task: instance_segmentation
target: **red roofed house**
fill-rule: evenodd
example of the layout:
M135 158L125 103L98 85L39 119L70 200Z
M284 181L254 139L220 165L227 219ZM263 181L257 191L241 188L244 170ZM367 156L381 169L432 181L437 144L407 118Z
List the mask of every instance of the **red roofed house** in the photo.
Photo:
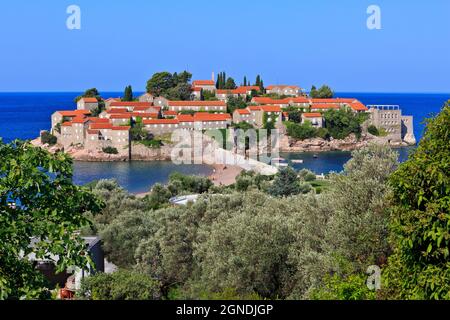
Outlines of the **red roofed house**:
M332 103L313 103L312 105L311 103L310 111L313 112L326 112L324 111L335 109L333 110L338 110L342 107L341 106L340 104Z
M232 120L231 116L227 113L217 114L205 112L199 112L194 114L193 118L194 120L194 130L205 130L222 129L226 129L230 125Z
M268 97L254 97L251 102L260 105L275 105L279 106L283 108L287 107L291 104L290 103L289 99L275 99Z
M145 129L154 135L161 135L163 134L172 133L174 130L179 129L179 123L178 119L152 119L148 120L143 120L143 122Z
M236 109L233 113L233 122L236 123L243 123L241 122L251 123L251 113L249 109L247 108L245 109Z
M77 103L77 109L80 110L87 110L91 111L96 108L98 107L98 102L96 98L95 97L93 98L81 98Z
M227 107L225 101L168 101L168 107L170 111L178 112L187 110L198 111L209 111L226 112Z
M110 123L90 123L86 131L86 138L84 142L84 147L89 150L102 150L103 148L110 147L116 148L119 154L129 156L130 150L130 126L116 126Z
M153 103L154 99L154 96L153 95L149 93L146 93L138 97L139 102L149 102Z
M318 113L302 113L302 123L306 122L307 121L311 122L311 123L314 127L319 128L323 127L323 118L322 114L317 112Z
M202 92L202 88L198 87L193 87L192 90L192 95L191 93L192 100L201 100Z
M105 100L104 101L106 110L107 109L111 108L110 107L110 104L113 102L117 102L121 101L121 98L109 98Z
M57 111L51 115L51 133L56 136L60 133L55 130L58 124L62 124L63 121L71 121L73 118L81 116L86 116L90 115L90 111L86 110L76 110L72 111Z
M206 91L210 91L213 92L216 90L215 81L213 80L196 80L192 82L192 87L196 88L200 88Z
M297 86L279 85L273 85L266 87L266 93L269 94L275 94L289 96L293 96L297 97L301 95L301 88Z
M282 124L282 110L280 106L274 106L264 105L262 106L250 106L247 108L250 112L249 123L253 125L258 128L263 128L264 124L264 119L266 116L267 122L275 122L275 128L280 128Z
M226 101L227 100L229 96L238 97L246 97L247 95L251 95L253 90L254 91L259 92L260 88L257 86L241 86L236 89L232 90L216 90L216 98L217 98L222 101Z

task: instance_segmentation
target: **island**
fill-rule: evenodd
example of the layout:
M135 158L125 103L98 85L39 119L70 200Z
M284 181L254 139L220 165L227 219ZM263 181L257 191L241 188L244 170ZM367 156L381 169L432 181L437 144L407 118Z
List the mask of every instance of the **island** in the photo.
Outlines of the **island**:
M413 117L402 114L401 106L383 105L365 105L355 98L337 98L329 87L312 88L308 95L305 90L295 85L272 85L265 87L259 75L253 86L245 79L242 85L236 86L234 79L225 77L224 72L218 75L216 80L199 80L191 81L192 74L185 71L179 74L164 72L157 73L148 81L146 93L134 99L131 86L126 87L123 98L102 98L96 89L90 89L76 99L78 109L56 111L51 118L51 129L42 133L33 143L54 152L63 151L71 155L74 160L89 161L170 160L173 143L171 136L176 129L191 133L196 131L204 133L211 130L264 129L270 130L277 129L279 134L280 152L331 151L340 150L349 151L362 148L372 142L398 147L416 144L413 129Z

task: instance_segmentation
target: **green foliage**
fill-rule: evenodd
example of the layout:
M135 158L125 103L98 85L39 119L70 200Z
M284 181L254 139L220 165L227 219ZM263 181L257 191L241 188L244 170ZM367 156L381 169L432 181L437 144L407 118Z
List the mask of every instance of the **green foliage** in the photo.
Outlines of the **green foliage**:
M240 192L247 191L253 188L264 191L267 191L270 185L270 181L272 181L274 177L272 176L266 176L256 173L252 171L242 171L236 178L236 182L234 186L235 190Z
M155 225L154 220L151 214L145 211L128 211L119 215L100 231L100 235L103 241L103 249L108 260L120 267L128 268L134 265L134 252L138 246L141 239L143 239L151 235L155 230Z
M236 129L240 129L246 131L250 129L254 129L254 126L246 122L242 122L240 123L234 123L233 122L232 127Z
M373 125L370 125L368 128L368 132L373 135L375 136L379 136L380 135L379 131L377 127Z
M102 273L89 277L83 279L81 288L78 294L83 298L86 298L92 300L159 300L161 296L158 280L156 281L145 275L136 272L124 270L120 270L111 274L106 274Z
M243 109L247 108L247 104L245 98L239 97L230 96L227 101L227 112L231 114L237 109Z
M393 190L392 202L394 206L390 220L394 253L389 259L389 267L386 274L388 285L394 296L403 299L450 299L450 264L449 259L450 237L449 227L450 223L450 180L449 176L450 168L450 102L447 102L439 115L427 122L426 131L417 149L410 157L408 161L402 164L389 180Z
M43 131L41 134L41 143L50 145L51 146L56 144L57 142L57 138L53 135L47 131Z
M107 154L118 154L118 152L117 148L108 146L109 147L106 147L102 148L102 151Z
M76 97L75 99L75 103L77 103L80 99L85 98L97 98L97 100L100 100L101 98L99 91L95 88L89 88L91 89L87 89L82 95Z
M308 139L316 137L317 133L317 129L313 127L310 121L305 122L304 124L300 124L288 121L289 122L285 122L285 123L287 130L287 134L292 138L301 140Z
M162 148L160 147L163 146L163 142L161 140L157 139L152 139L150 140L142 140L138 141L138 143L143 145L149 148L156 149Z
M34 147L28 142L16 141L6 145L0 141L0 223L1 227L0 238L0 298L22 299L48 298L49 294L45 286L43 277L27 259L21 259L20 254L26 256L33 254L39 259L51 259L51 256L59 256L59 260L55 262L58 273L65 270L70 266L77 266L81 268L86 268L89 259L85 253L85 243L75 232L89 223L83 213L90 210L94 215L100 211L102 204L97 198L85 189L72 184L72 163L69 156L61 153L51 154L42 149ZM30 239L35 239L36 243L30 247Z
M323 287L312 291L310 298L314 300L376 300L376 291L369 290L366 284L367 276L364 274L353 274L343 278L337 275L329 276L325 276Z
M270 195L278 197L285 197L302 193L308 193L312 189L310 184L304 183L300 183L300 181L295 170L290 167L285 168L281 168L275 178L272 185L269 187L268 192Z
M326 85L324 85L318 89L317 90L315 86L312 86L310 93L310 97L313 98L333 98L334 94L334 93L330 87Z
M361 134L361 124L367 119L367 115L360 113L356 114L350 110L345 110L342 109L338 110L329 110L324 113L325 127L328 131L331 136L336 139L343 139L353 133L359 138Z
M207 192L211 188L213 184L207 177L197 176L189 176L185 175L175 172L170 175L169 180L169 187L172 191L173 194L178 194L183 191L201 194Z
M124 95L122 99L122 101L133 101L133 93L131 85L128 86L127 85L124 91Z
M191 85L189 83L193 75L186 71L179 74L176 73L172 74L168 72L163 72L155 73L150 80L148 80L146 89L148 93L149 93L156 97L162 96L170 100L190 100L192 91Z
M265 112L263 114L263 128L267 130L271 130L275 129L276 119L274 115L269 115L269 113Z
M302 116L301 118L302 113L300 109L296 107L287 107L289 108L284 108L283 111L288 113L289 121L295 123L301 123L302 121Z
M224 89L231 90L233 90L237 88L237 86L234 79L230 77L226 80L225 84Z
M98 106L92 110L91 111L91 116L93 117L97 117L106 109L105 104L106 103L102 100L99 100L98 102Z
M215 92L214 92L207 90L202 90L202 100L207 101L218 101L218 98L216 96Z
M303 169L299 171L298 175L300 179L307 182L311 182L316 180L316 176L314 173L307 169Z

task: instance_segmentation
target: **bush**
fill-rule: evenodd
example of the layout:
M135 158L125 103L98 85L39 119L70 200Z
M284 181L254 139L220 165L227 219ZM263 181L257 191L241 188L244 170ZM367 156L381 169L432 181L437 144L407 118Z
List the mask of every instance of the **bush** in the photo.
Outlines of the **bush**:
M379 136L380 134L380 133L376 126L372 125L371 124L368 128L368 132L373 135L375 136Z
M113 147L106 147L102 149L103 152L107 154L118 154L118 152L117 148Z
M47 131L45 131L41 133L41 143L51 145L55 145L57 142L57 138L53 135Z
M82 280L81 288L78 294L81 298L85 298L93 300L158 300L161 298L160 285L158 281L154 280L146 275L131 271L121 270L114 273L108 274L100 273Z
M353 133L359 138L361 134L361 124L367 120L368 115L360 113L356 114L350 110L344 110L330 110L324 113L325 127L328 131L331 136L336 139L343 139Z
M316 179L316 175L314 173L307 169L303 169L299 171L299 176L301 180L309 182L317 180Z
M305 124L299 124L291 122L286 122L287 131L288 135L295 139L303 140L306 139L313 138L317 135L317 130L314 128L310 122L306 122Z

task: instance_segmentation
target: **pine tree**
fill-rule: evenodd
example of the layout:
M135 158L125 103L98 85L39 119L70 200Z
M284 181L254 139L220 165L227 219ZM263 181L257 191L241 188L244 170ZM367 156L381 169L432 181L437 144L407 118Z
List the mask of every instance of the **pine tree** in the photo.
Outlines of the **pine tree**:
M127 86L126 87L124 93L123 101L133 101L133 94L131 85Z
M260 87L261 85L261 79L260 75L257 75L255 85L256 86Z

